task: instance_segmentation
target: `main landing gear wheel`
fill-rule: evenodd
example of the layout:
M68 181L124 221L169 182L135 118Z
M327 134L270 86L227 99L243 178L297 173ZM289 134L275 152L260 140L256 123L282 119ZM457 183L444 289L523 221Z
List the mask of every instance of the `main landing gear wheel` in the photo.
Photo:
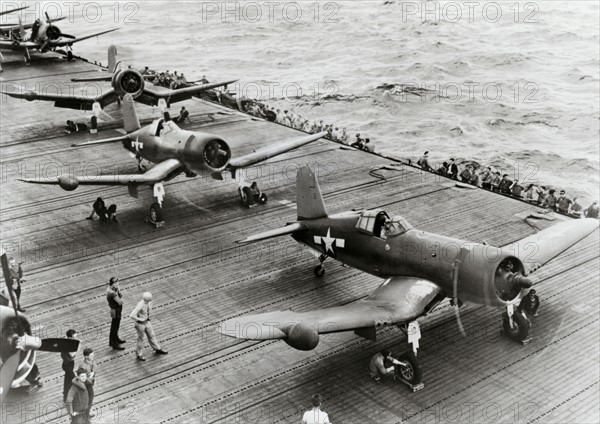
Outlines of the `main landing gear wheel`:
M396 375L397 377L411 386L415 386L419 385L422 381L422 370L420 364L412 351L408 351L400 356L398 360L403 362L406 364L405 366L399 365L396 366Z
M159 203L154 202L150 207L149 212L149 216L146 220L146 222L148 222L152 224L157 228L158 228L164 225L163 213L162 208Z
M513 325L511 328L509 318L507 312L503 313L503 329L505 334L510 338L518 342L522 343L528 340L531 324L530 320L524 317L521 313L517 311L513 315Z
M318 258L320 262L320 264L315 267L314 270L315 276L319 278L323 276L325 273L325 269L323 265L324 261L326 260L327 256L323 254L321 254Z
M67 59L68 61L72 61L73 59L73 55L72 51L68 50L70 51L67 51Z
M325 269L323 265L317 265L314 269L314 273L316 277L320 278L321 277L325 274Z

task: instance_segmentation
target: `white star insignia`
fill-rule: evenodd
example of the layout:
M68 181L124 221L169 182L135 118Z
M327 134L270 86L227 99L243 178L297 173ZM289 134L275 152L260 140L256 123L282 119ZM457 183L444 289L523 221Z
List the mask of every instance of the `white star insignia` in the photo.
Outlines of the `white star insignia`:
M327 235L323 237L319 236L314 236L314 240L315 244L320 244L324 243L324 249L326 254L330 252L335 255L334 246L340 248L344 248L345 244L345 239L331 237L330 232L330 228L328 228Z
M143 149L143 142L139 142L137 138L133 143L132 141L132 146L135 147L136 152L138 152L139 154L140 149Z

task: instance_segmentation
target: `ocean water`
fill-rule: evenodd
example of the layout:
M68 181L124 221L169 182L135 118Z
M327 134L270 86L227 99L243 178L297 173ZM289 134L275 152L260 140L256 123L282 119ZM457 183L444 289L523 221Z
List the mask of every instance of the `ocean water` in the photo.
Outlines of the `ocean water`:
M571 196L579 196L583 207L599 197L600 177L600 51L600 9L597 1L473 2L402 1L268 2L153 2L99 3L85 9L86 2L71 7L70 21L59 25L65 32L89 32L102 27L118 26L121 30L74 46L76 54L106 63L106 47L117 44L120 57L139 69L146 65L158 70L179 70L190 80L206 75L209 80L239 78L238 92L312 119L347 127L351 135L358 132L374 141L377 151L401 158L417 158L427 149L434 164L453 157L491 165L526 184L532 182L566 189ZM67 15L70 7L59 2L31 3L34 10Z

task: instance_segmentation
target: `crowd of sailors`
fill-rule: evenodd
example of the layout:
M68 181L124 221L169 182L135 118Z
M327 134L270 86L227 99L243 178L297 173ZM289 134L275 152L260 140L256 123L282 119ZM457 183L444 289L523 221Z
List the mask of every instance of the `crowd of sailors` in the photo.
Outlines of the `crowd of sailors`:
M201 84L207 84L208 81L204 75L200 80L192 82L188 81L183 73L179 73L175 70L172 74L168 69L164 72L158 72L150 69L147 65L140 72L148 81L157 86L160 86L172 89L178 89L192 86L194 82L198 82Z
M598 218L599 202L595 201L585 210L579 202L577 197L571 198L567 196L565 190L557 190L548 186L531 183L523 185L518 179L512 180L508 174L503 174L489 166L485 167L475 163L467 163L460 168L453 157L436 168L430 164L428 151L416 162L423 170L445 176L452 179L484 189L523 200L549 210L577 218L585 217Z

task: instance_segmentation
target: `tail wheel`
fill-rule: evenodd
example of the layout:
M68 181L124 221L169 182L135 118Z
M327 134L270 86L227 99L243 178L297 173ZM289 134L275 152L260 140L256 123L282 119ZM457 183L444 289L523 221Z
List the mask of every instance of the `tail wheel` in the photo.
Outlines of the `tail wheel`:
M163 214L162 207L157 203L153 203L150 207L149 213L150 215L150 220L153 222L162 222L163 220Z
M407 365L403 366L399 365L396 368L396 372L399 377L403 380L412 385L416 385L422 383L422 370L420 365L416 357L412 351L408 351L400 356L398 360L403 362Z
M503 328L506 334L511 338L519 342L526 340L528 338L531 325L530 320L517 311L513 315L513 327L510 326L510 321L506 313L503 314Z

